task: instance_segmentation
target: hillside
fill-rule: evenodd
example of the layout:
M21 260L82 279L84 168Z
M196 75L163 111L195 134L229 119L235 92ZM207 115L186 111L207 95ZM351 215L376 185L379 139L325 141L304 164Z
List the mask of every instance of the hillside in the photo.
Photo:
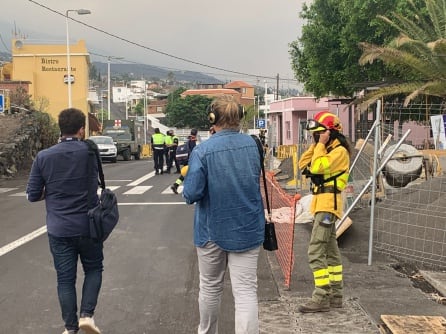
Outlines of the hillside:
M202 83L221 83L222 81L216 78L199 72L189 71L179 71L167 70L156 66L140 64L124 64L114 63L111 67L111 76L116 75L131 75L137 80L144 78L148 80L153 79L168 79L169 73L173 73L175 81L181 82ZM97 62L92 62L93 66L103 75L106 75L108 69L107 67L107 63Z

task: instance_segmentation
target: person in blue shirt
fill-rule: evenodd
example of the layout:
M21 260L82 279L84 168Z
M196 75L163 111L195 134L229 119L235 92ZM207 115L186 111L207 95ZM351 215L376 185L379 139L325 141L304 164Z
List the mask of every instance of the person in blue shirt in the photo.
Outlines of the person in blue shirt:
M210 107L209 118L215 132L210 138L194 148L190 156L187 175L184 182L183 196L188 204L195 203L194 226L194 242L197 251L200 277L199 304L200 320L198 334L211 334L218 333L218 316L226 269L229 268L232 289L235 305L235 334L259 334L257 286L257 269L258 257L264 238L265 214L260 189L261 162L257 144L251 136L240 133L240 121L243 115L236 100L231 96L220 96L213 100Z
M87 214L88 208L95 206L98 202L97 190L98 186L98 165L94 155L89 155L88 146L84 141L86 116L81 110L70 108L62 111L57 118L61 134L60 142L53 146L38 153L32 165L26 190L27 198L30 202L45 200L47 213L46 220L50 250L52 254L55 269L57 273L57 289L62 316L65 326L64 334L73 334L78 333L79 328L88 334L100 333L99 328L95 325L93 317L102 281L103 263L103 243L93 241L89 236L89 222ZM81 299L79 320L77 314L76 279L79 257L84 271L84 278ZM88 191L93 195L92 204L88 202Z

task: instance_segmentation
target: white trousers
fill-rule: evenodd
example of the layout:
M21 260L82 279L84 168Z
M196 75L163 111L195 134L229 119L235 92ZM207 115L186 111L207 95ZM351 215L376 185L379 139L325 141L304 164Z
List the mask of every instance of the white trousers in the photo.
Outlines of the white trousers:
M198 334L218 334L218 316L223 289L225 272L227 267L229 268L232 289L235 305L235 334L259 334L258 308L257 287L257 270L258 258L260 247L255 249L240 253L223 251L214 243L210 242L204 247L197 247L197 251L200 277L199 306L200 318L200 322L198 330Z

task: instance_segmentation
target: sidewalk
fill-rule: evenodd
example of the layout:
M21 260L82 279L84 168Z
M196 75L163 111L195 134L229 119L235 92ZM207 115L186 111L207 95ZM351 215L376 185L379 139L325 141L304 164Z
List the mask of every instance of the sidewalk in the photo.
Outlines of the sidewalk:
M298 305L309 300L313 287L313 279L307 260L307 249L311 231L311 224L296 224L294 242L295 263L290 288L284 286L281 270L277 263L274 253L267 252L268 263L277 286L278 297L268 300L260 299L261 333L285 334L290 333L323 333L327 334L362 333L381 333L379 328L383 323L380 315L401 315L446 316L446 306L437 301L439 296L432 287L445 296L446 290L446 272L421 272L411 280L408 276L413 276L411 268L399 263L395 260L376 252L372 254L372 265L368 266L368 245L369 239L368 221L364 218L369 216L368 207L352 213L353 224L338 240L343 259L345 304L343 309L334 309L329 312L310 314L302 314L297 311ZM433 332L426 328L426 334ZM446 333L446 328L440 333ZM261 261L260 266L266 264ZM422 287L426 292L417 287ZM416 333L424 333L417 330Z

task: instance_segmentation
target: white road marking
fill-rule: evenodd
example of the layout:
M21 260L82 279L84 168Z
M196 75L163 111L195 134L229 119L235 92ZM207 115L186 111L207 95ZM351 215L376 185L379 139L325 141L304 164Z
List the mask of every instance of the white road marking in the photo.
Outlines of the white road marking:
M144 193L151 188L153 187L151 186L136 186L123 193L125 195L129 195L142 194Z
M155 171L152 171L144 176L128 184L127 186L137 186L146 180L154 176L155 175Z
M8 244L0 248L0 256L2 256L21 246L47 232L47 227L44 226ZM141 194L152 188L154 186L137 186L141 183L155 175L154 171L126 185L134 187L123 194ZM148 202L118 203L119 206L145 206L168 205L187 205L184 201L180 202ZM10 196L21 197L26 197L26 192L24 191L8 195ZM19 188L0 188L0 193L17 190ZM165 194L173 194L170 186L161 193ZM106 187L113 191L121 187L122 186L108 186ZM132 180L112 180L115 182L127 182ZM183 187L179 185L178 192L181 194ZM98 188L98 194L101 194L101 188Z
M44 226L26 235L21 238L14 241L0 248L0 256L2 256L20 246L34 239L47 232L47 228L48 227Z
M5 193L9 191L12 191L17 189L19 188L0 188L0 193Z
M10 196L17 197L26 197L26 192L25 191L21 192L8 195Z
M170 187L172 186L169 186L169 187L162 191L161 193L164 194L173 194L175 195ZM177 190L179 194L181 194L183 189L183 186L179 186Z

